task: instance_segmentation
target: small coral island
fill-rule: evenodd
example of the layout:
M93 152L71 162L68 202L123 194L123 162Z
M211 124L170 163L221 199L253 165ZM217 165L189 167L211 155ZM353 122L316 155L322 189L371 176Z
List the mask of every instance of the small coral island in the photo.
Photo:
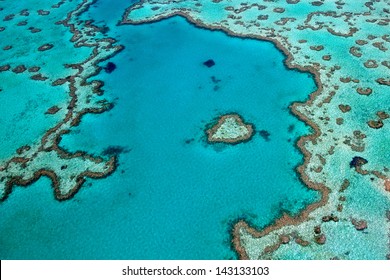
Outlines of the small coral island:
M254 130L253 125L244 123L242 118L238 114L232 113L234 114L227 114L219 117L218 122L206 131L208 138L208 143L217 143L219 142L231 144L236 144L247 141L253 136Z

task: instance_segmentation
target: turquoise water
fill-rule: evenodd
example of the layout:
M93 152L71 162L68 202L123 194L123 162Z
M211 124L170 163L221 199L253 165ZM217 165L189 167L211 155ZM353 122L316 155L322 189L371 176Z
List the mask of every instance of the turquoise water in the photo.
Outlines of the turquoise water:
M115 26L116 20L99 22L107 13L106 4L110 1L98 1L85 17L92 17L100 24L106 23L110 29L108 35L116 37L125 49L110 60L118 66L110 75L103 71L96 78L104 81L105 96L116 104L111 111L98 115L85 115L80 125L62 140L60 145L69 151L84 150L91 154L107 156L110 145L120 151L118 168L110 177L100 180L89 180L74 198L61 203L54 199L49 180L42 179L27 188L16 188L7 200L1 204L0 235L0 257L8 259L226 259L236 257L230 246L230 233L232 222L243 217L260 228L269 224L285 210L294 214L319 197L316 193L307 189L300 181L293 169L302 162L302 156L294 146L299 136L309 133L310 129L290 114L288 107L292 102L305 100L316 87L311 76L295 71L287 70L282 62L285 57L270 43L229 37L223 33L198 29L179 17L152 24L135 26ZM255 125L257 133L250 142L237 145L210 145L205 142L204 128L217 117L228 112L238 112L246 121ZM208 69L202 63L212 58L217 64ZM121 11L119 6L108 11L113 17ZM263 129L270 133L269 139L265 139L259 133Z
M10 65L11 69L19 65L23 65L27 68L36 66L40 67L39 73L48 78L45 82L33 80L29 78L38 72L31 73L27 71L17 74L10 71L6 72L0 72L0 111L5 112L0 119L0 159L6 159L15 153L16 149L23 145L28 145L42 137L47 130L63 119L65 113L63 109L55 115L44 114L47 109L54 105L65 109L69 101L68 93L69 89L66 85L54 87L50 83L58 78L73 74L75 70L63 67L65 63L75 63L81 61L90 54L90 50L86 48L79 48L65 47L69 42L71 34L65 26L53 24L59 20L65 18L67 13L76 7L77 3L67 2L58 9L50 9L53 1L39 0L33 1L0 1L0 26L5 28L0 34L0 65ZM53 43L54 47L50 50L43 52L36 51L40 46L47 43ZM37 8L51 11L49 15L45 16L38 15ZM15 14L14 20L2 21L8 14ZM19 13L26 8L29 12L29 16L24 16ZM32 33L29 28L40 28L40 32ZM10 50L2 50L6 46L12 46ZM26 21L26 25L19 26L18 23Z

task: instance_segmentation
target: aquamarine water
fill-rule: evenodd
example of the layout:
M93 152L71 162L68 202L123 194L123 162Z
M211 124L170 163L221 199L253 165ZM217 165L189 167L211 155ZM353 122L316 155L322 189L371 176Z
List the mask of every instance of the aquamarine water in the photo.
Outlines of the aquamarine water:
M308 204L318 199L318 194L307 189L300 181L294 168L302 162L302 156L294 145L298 138L311 130L290 113L288 107L292 102L305 100L315 88L312 76L287 69L282 63L285 58L271 43L230 37L223 33L196 28L182 18L177 17L156 23L134 26L115 26L116 20L101 21L107 14L107 1L100 0L83 16L94 18L100 24L106 24L110 29L107 35L116 37L125 49L109 60L118 66L110 75L102 71L96 78L105 82L105 97L116 104L111 111L97 115L85 115L80 125L62 139L60 146L70 151L82 150L95 155L108 156L110 146L120 151L118 168L110 177L98 180L89 179L84 187L70 200L59 202L54 199L49 179L41 179L27 188L17 187L8 199L0 204L0 257L8 259L227 259L236 257L230 246L232 223L239 218L244 218L259 228L271 223L285 211L295 215ZM257 133L250 142L234 145L210 145L206 143L204 128L218 116L230 112L237 112L248 122L255 125ZM112 5L110 13L120 15L121 6ZM212 58L217 64L210 69L202 64ZM258 133L265 129L270 135L267 140Z

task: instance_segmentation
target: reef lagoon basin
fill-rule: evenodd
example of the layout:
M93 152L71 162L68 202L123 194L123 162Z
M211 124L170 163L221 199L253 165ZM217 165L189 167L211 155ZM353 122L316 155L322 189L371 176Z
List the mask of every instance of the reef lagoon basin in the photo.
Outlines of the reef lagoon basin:
M65 208L61 220L38 219L35 231L46 230L48 224L58 223L62 233L72 238L72 243L56 241L64 255L60 258L84 258L164 259L219 259L236 257L230 248L230 232L233 221L244 217L260 227L270 223L285 210L295 214L319 196L305 188L295 172L295 167L303 161L294 145L298 137L310 130L287 109L290 103L303 99L316 88L311 76L286 69L283 63L284 56L270 43L230 37L223 33L198 29L182 18L177 17L162 22L139 26L123 26L118 29L125 49L110 60L117 66L112 73L101 72L96 78L105 80L105 97L115 102L113 109L103 114L83 116L81 123L61 139L60 146L70 152L85 151L91 154L105 156L120 152L117 171L103 180L88 180L87 187L81 189L73 199L59 204L72 204L72 210ZM226 144L207 144L206 126L220 115L232 111L239 113L256 126L252 141L231 147ZM48 241L40 238L37 242L31 242L12 257L17 258L30 253L30 258L49 258L56 256L49 250L43 253ZM76 215L79 221L73 225L71 233L64 225L64 220L70 223ZM46 206L58 208L58 202L49 197L49 201L43 202ZM216 65L210 68L202 64L211 57ZM18 204L22 208L37 203L32 201L28 204ZM267 131L270 136L262 137L260 131ZM109 246L96 246L96 240ZM19 242L16 235L16 240L7 240L15 245ZM87 225L92 236L84 233ZM78 249L72 246L74 242L78 243Z
M199 260L212 259L379 259L387 257L386 228L380 225L390 219L388 194L387 161L377 156L379 146L385 154L389 109L384 96L376 94L386 85L387 77L382 70L373 85L351 70L349 80L344 77L344 63L331 50L346 27L311 28L304 25L289 37L292 27L305 19L297 16L299 9L305 14L330 7L280 1L259 4L219 1L160 1L66 1L48 4L42 0L32 4L3 8L8 1L0 3L3 32L24 28L19 37L31 40L34 48L41 48L42 56L31 55L11 41L1 48L4 65L0 65L0 98L11 101L0 103L2 110L11 112L0 124L5 127L1 152L0 255L1 259L168 259ZM21 105L13 96L20 90L14 81L28 80ZM329 32L335 39L327 45L318 39L318 32ZM377 63L378 72L385 58L380 53ZM56 61L60 45L65 55ZM339 18L320 12L314 16ZM37 25L42 19L47 21L47 28ZM353 92L355 99L349 100L345 92ZM352 236L350 242L343 241L342 235ZM288 14L296 20L279 20ZM269 21L270 28L263 27L262 21ZM365 101L369 109L360 112ZM18 122L14 130L7 123ZM349 67L355 63L348 60L345 64ZM252 7L257 7L255 21ZM269 11L269 18L259 15ZM49 34L59 37L49 41ZM387 47L386 36L381 48ZM371 246L366 253L362 246ZM347 5L346 9L361 9ZM374 95L380 103L371 101ZM23 129L23 137L16 136ZM295 34L305 34L304 39Z
M295 172L295 167L303 160L294 145L300 135L310 130L287 110L289 103L304 97L315 89L314 81L308 75L286 69L283 64L283 55L269 43L229 37L221 32L213 32L196 28L180 17L149 25L122 27L121 42L127 47L112 60L117 66L117 70L108 75L104 72L100 73L105 82L105 89L116 102L114 108L105 115L86 115L75 133L64 136L61 145L69 151L83 150L100 155L110 146L121 146L124 152L120 154L118 171L103 181L95 181L91 188L115 186L124 204L116 212L131 217L128 224L120 223L118 231L123 233L126 241L130 236L137 236L136 242L128 241L122 258L182 259L210 259L233 258L235 253L230 250L230 232L233 221L245 216L255 224L266 225L286 210L296 213L318 197L315 192L307 190L302 184ZM221 114L231 111L238 112L259 129L251 141L231 147L226 144L207 144L206 126ZM279 71L284 71L283 76L292 82L277 89L270 88L269 79L278 80ZM217 64L209 69L202 63L211 57ZM269 139L259 135L261 130L270 131ZM141 34L145 39L134 42L134 37ZM262 93L271 98L273 91L276 95L268 102ZM295 82L300 79L301 89L297 90ZM144 44L151 44L154 48L146 49ZM214 83L212 77L220 81Z

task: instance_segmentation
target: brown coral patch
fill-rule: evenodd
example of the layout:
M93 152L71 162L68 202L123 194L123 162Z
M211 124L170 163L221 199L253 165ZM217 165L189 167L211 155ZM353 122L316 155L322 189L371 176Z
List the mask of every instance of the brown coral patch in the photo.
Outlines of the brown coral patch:
M384 111L378 111L376 114L379 118L383 120L386 119L390 118L390 115Z
M384 182L384 185L385 191L390 192L390 179L386 179Z
M18 23L17 22L17 26L23 26L27 25L27 21L25 20L23 21L22 21Z
M378 67L378 63L374 60L366 60L368 61L364 62L364 66L367 68L376 68Z
M314 46L310 46L310 48L311 50L320 51L324 49L324 46L322 45L318 45Z
M360 47L356 47L354 46L349 49L349 53L356 57L361 57L362 55Z
M27 69L24 65L20 65L16 66L16 67L12 69L12 73L13 72L17 74L25 72Z
M300 0L287 0L285 1L289 4L296 4L300 2Z
M281 235L280 234L279 239L282 244L288 244L290 241L290 237L287 235Z
M50 11L48 11L40 9L40 10L37 11L38 14L42 16L45 16L50 14Z
M52 85L55 86L61 85L67 82L67 79L65 78L60 78L52 82Z
M340 110L344 113L349 112L351 110L351 106L349 105L339 104L338 106Z
M32 33L37 33L43 31L41 29L32 27L33 28L29 28L29 29L31 32Z
M206 131L208 138L207 138L209 143L220 142L231 144L235 144L243 142L250 140L253 135L254 130L252 124L245 124L242 118L237 114L232 113L234 114L229 114L221 116L216 124L211 128ZM220 127L224 124L226 120L232 118L233 118L237 125L239 126L243 126L247 129L247 133L241 136L234 138L215 138L213 137Z
M41 68L38 66L32 66L34 67L30 67L28 70L28 72L38 72Z
M381 85L385 85L390 86L390 80L387 80L383 78L379 78L375 80L377 81L376 82Z
M0 72L7 71L10 69L10 65L6 64L8 65L4 65L0 66Z
M344 123L344 119L342 118L336 118L336 124L338 125L342 125Z
M364 45L368 43L366 40L356 40L356 42L355 40L356 44L360 45Z
M44 77L41 73L37 73L39 74L36 74L32 76L31 77L32 80L43 81L47 80L49 78L45 76Z
M39 47L38 50L41 51L46 51L51 49L55 46L52 44L48 43L46 44L45 44Z
M277 7L272 10L276 13L284 13L285 11L285 9L280 7Z
M354 226L356 230L361 231L367 228L367 221L365 220L357 220L353 218L352 217L351 222Z
M371 120L367 122L368 126L372 128L377 129L384 127L382 126L384 125L382 120Z
M370 95L372 93L372 89L368 87L366 88L362 88L360 87L355 90L361 95Z
M311 2L311 5L315 6L319 6L323 5L323 2L319 1L315 1Z
M381 64L386 67L390 69L390 61L382 61Z
M49 108L45 113L46 114L55 114L61 109L57 106L53 106Z
M321 245L325 244L326 240L326 236L323 234L318 234L320 235L316 235L314 239L317 244Z
M343 192L348 188L350 184L349 180L345 179L344 180L339 190L339 192Z
M8 14L10 15L6 15L3 19L3 21L8 21L12 20L15 16L14 14Z

